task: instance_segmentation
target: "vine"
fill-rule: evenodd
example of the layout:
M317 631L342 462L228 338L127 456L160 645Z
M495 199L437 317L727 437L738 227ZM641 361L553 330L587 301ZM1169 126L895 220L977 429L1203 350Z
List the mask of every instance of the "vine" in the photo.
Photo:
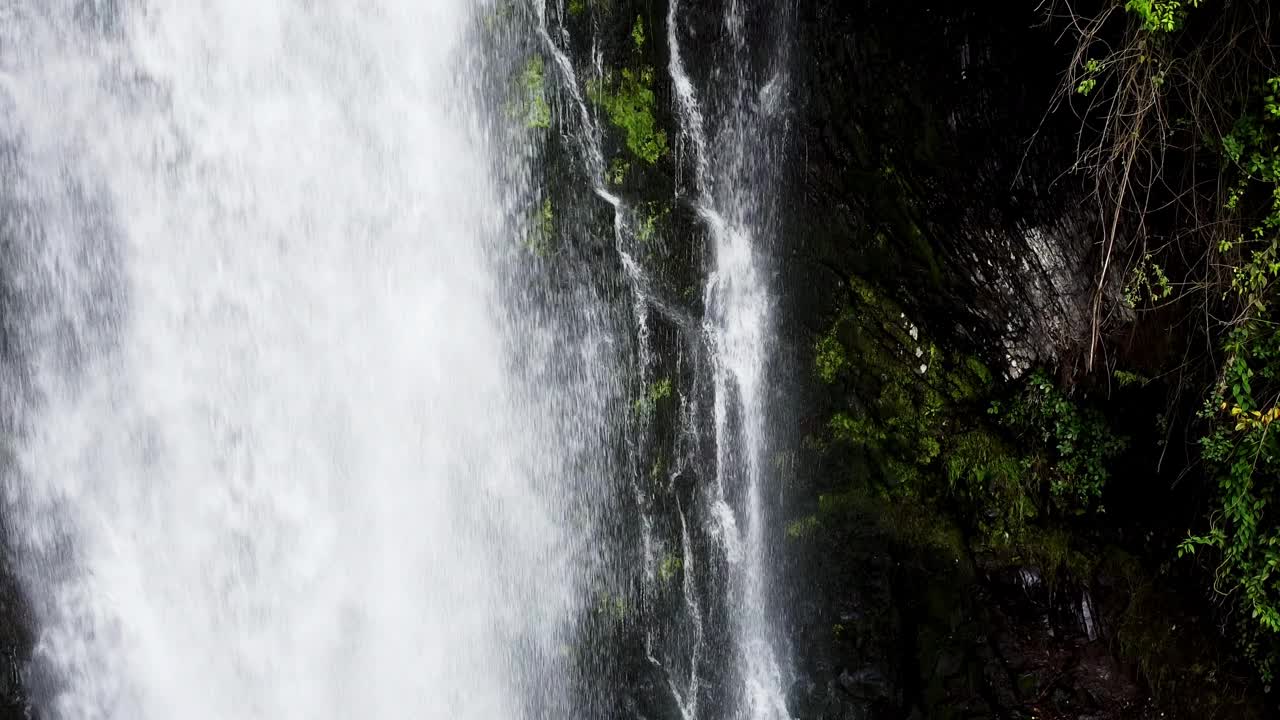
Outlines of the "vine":
M1176 307L1188 308L1188 346L1209 347L1179 369L1180 378L1201 378L1199 388L1172 387L1173 398L1186 390L1206 398L1194 428L1211 493L1205 530L1190 534L1176 546L1179 558L1211 551L1213 588L1233 615L1234 636L1262 680L1270 682L1280 655L1280 529L1273 506L1280 491L1280 443L1273 423L1280 418L1280 310L1274 282L1280 273L1280 64L1274 54L1268 3L1211 3L1189 0L1117 0L1093 18L1065 15L1079 42L1058 100L1065 105L1083 102L1079 169L1095 179L1096 197L1106 216L1088 352L1091 367L1109 319L1114 328L1142 317L1134 311ZM1157 313L1167 332L1178 321ZM1178 257L1179 267L1157 260ZM1217 183L1201 181L1202 175L1217 176ZM1086 491L1092 480L1082 475Z
M1219 496L1207 533L1190 536L1179 545L1179 556L1193 554L1200 548L1211 548L1222 556L1215 575L1219 592L1235 598L1252 622L1244 627L1239 642L1265 682L1273 679L1278 656L1276 646L1280 630L1280 525L1271 514L1280 485L1280 438L1272 425L1280 416L1280 326L1276 322L1276 278L1280 273L1280 125L1280 108L1276 100L1280 77L1269 78L1259 92L1261 110L1243 114L1220 143L1224 162L1238 176L1228 189L1224 210L1235 214L1249 206L1265 208L1261 217L1233 240L1221 240L1217 249L1227 263L1233 257L1229 294L1234 295L1242 309L1232 321L1222 346L1225 361L1220 380L1201 414L1210 429L1201 439L1202 456L1217 478Z

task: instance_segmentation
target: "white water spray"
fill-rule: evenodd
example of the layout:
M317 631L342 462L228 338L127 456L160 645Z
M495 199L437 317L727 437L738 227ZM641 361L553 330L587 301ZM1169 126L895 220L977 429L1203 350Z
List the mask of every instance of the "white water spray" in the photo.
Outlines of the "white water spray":
M669 1L667 27L670 72L685 136L692 146L698 209L712 240L714 265L704 288L705 319L703 329L712 357L716 448L716 483L711 497L714 528L732 568L730 608L733 616L733 659L743 687L734 717L755 720L788 718L783 689L785 683L766 611L766 540L764 533L763 493L767 478L764 458L769 411L765 398L766 360L772 352L774 299L761 265L768 223L758 216L765 179L749 156L760 151L756 144L765 122L763 102L750 107L737 100L729 103L716 135L711 139L694 84L684 65L679 38L679 0ZM725 24L736 62L740 62L745 48L739 4L731 1ZM713 75L730 79L730 86L719 90L740 97L749 83L741 65ZM729 503L729 487L741 493L741 506L736 513Z
M30 388L18 406L18 444L4 478L11 522L40 625L36 655L51 716L66 719L536 718L561 690L554 664L578 596L572 564L585 530L571 532L557 501L572 483L571 459L590 443L534 405L503 360L520 340L489 259L502 225L482 127L488 114L468 99L470 4L461 0L340 3L158 0L142 4L11 0L0 6L1 139L17 152L22 176L6 178L14 200L34 218L14 280L33 308L22 333L28 378L3 377L5 389ZM599 426L598 401L567 399L553 406L575 414L573 427Z

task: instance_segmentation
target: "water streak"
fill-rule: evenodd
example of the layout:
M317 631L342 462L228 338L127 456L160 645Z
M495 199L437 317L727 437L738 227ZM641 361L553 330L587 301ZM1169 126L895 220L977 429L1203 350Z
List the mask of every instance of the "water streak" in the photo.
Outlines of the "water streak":
M693 148L698 211L708 228L713 245L713 267L705 285L703 330L713 363L716 482L711 498L714 527L730 563L730 612L734 621L733 657L743 688L735 717L756 719L789 717L784 698L785 677L774 643L766 589L768 569L763 493L770 480L764 459L770 441L767 434L770 413L766 398L767 359L772 351L774 299L763 268L772 220L760 197L768 192L773 168L757 159L761 140L769 137L771 117L780 92L776 84L767 85L759 94L772 102L743 102L753 84L747 66L741 3L731 0L724 19L731 65L711 77L730 79L728 86L708 90L727 100L717 105L723 115L711 132L694 84L684 64L679 34L680 1L670 0L667 23L670 71L684 134Z

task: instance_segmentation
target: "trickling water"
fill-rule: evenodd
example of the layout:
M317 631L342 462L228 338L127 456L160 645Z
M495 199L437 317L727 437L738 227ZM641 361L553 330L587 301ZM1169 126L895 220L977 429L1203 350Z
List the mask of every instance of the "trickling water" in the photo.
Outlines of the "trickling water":
M766 395L767 361L773 346L773 294L764 268L774 220L768 197L776 174L777 151L768 143L777 130L780 97L785 91L785 33L773 60L775 78L757 91L748 63L741 4L731 0L724 18L728 65L711 77L728 79L727 87L710 88L721 100L716 124L709 124L682 58L679 28L680 0L669 1L667 31L669 66L683 132L692 148L697 206L712 239L713 265L705 286L703 327L712 360L716 462L715 486L711 493L713 528L730 563L729 604L733 624L732 657L742 687L734 717L757 719L789 717L784 697L785 680L768 611L768 559L764 494L770 478L766 460L770 411ZM785 5L774 10L781 14L774 27L785 28Z
M464 0L374 0L358 3L157 0L147 3L8 0L0 5L0 141L6 146L6 272L23 310L2 378L15 457L3 466L10 528L40 625L33 678L48 716L68 719L445 717L456 718L540 717L564 713L563 654L591 531L594 433L616 391L589 315L576 318L583 347L539 368L552 328L531 326L541 315L512 308L496 259L508 243L501 193L491 174L502 151L486 142L495 113L475 101L474 8Z
M777 161L776 142L785 92L785 33L769 69L772 80L761 85L750 69L741 6L728 2L722 34L705 49L726 60L711 76L728 82L704 89L715 109L705 114L696 87L685 68L679 40L680 2L671 0L666 19L669 68L678 111L682 144L691 151L693 204L710 237L712 266L707 270L701 319L666 299L644 260L650 252L637 244L636 209L606 184L602 120L591 112L578 77L588 73L596 83L608 80L597 38L589 38L589 63L576 70L569 47L574 39L563 24L551 28L548 7L563 21L563 6L537 4L541 47L551 58L569 106L566 125L596 195L611 205L614 219L613 245L628 281L637 346L634 368L643 391L652 384L651 322L668 323L682 336L675 344L689 351L692 385L680 389L679 435L666 472L642 482L635 471L657 456L652 426L640 428L633 444L631 484L639 514L645 597L661 600L669 594L670 569L678 559L680 605L651 618L644 636L645 659L661 669L680 713L685 719L726 717L759 719L788 717L783 696L786 679L770 612L767 490L773 486L768 464L770 409L766 398L774 300L766 273L775 212L767 200ZM685 497L676 486L686 472L694 477L694 491ZM709 436L713 453L704 464L698 450ZM710 396L710 417L698 405L704 395ZM694 535L712 540L712 546L698 546ZM677 188L676 202L686 202L683 188ZM660 555L666 572L654 572Z

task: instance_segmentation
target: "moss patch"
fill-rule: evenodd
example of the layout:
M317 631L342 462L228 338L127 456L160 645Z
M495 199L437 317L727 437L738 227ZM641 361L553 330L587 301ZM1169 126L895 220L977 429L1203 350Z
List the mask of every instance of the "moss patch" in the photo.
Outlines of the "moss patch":
M653 89L654 71L650 66L638 70L629 68L622 69L616 79L607 78L589 83L588 94L593 102L604 110L612 125L623 132L626 145L632 153L646 163L652 165L667 155L669 150L666 132L658 128L655 115L656 99Z

